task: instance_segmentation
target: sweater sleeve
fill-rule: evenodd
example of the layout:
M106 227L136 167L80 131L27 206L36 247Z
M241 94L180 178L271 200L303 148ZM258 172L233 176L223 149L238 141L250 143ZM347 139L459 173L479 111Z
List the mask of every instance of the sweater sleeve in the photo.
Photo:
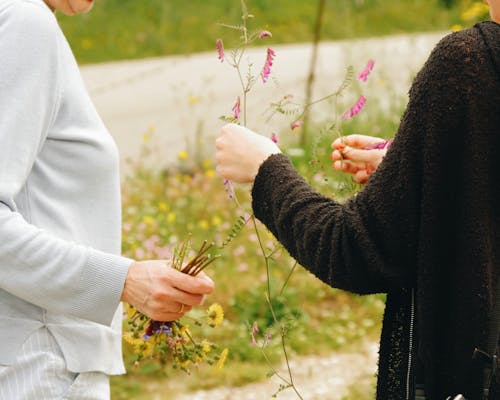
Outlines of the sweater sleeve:
M29 176L56 114L60 96L59 77L61 73L58 25L53 14L42 4L27 2L13 2L0 9L0 201L0 288L22 299L51 311L67 314L109 325L119 303L129 265L133 260L102 252L58 237L31 224L28 216L19 213L16 201L24 186L29 186Z
M421 219L425 218L426 186L429 181L447 173L441 166L453 161L453 132L458 131L463 121L465 98L467 91L467 55L460 40L452 36L442 40L434 50L427 62L416 78L410 92L410 99L394 141L383 161L364 189L346 203L340 204L315 192L297 173L285 155L272 155L261 165L252 190L252 204L256 217L262 221L298 262L329 285L358 293L388 292L392 289L412 285L417 269Z

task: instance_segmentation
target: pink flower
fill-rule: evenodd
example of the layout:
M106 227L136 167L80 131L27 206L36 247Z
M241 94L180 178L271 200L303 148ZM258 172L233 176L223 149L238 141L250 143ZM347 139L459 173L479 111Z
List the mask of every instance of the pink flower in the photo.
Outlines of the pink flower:
M347 111L342 115L342 119L347 119L352 118L361 112L366 102L366 98L364 96L360 96L357 102Z
M272 33L270 31L264 30L259 33L258 38L261 39L268 37L272 37Z
M305 123L301 120L297 120L290 125L290 126L292 130L294 130L302 126Z
M366 82L368 77L374 66L375 62L374 60L369 60L365 68L358 74L357 79L363 82Z
M271 139L274 143L278 143L278 138L276 133L274 131L271 135Z
M267 347L271 339L271 334L269 330L267 330L265 336L264 342L263 343L263 347Z
M273 64L273 60L275 56L275 52L270 48L268 48L267 51L267 55L265 64L261 73L261 75L263 83L265 83L268 79L271 72L271 67Z
M224 184L226 192L228 192L228 195L230 199L233 199L235 196L234 189L233 185L231 181L226 179L223 184Z
M255 335L259 332L259 328L257 324L257 322L254 322L252 326L250 334L251 334L251 344L252 346L256 346L258 345Z
M222 63L224 60L224 50L223 43L221 39L217 39L216 44L217 49L218 53L218 58Z
M233 107L232 106L233 116L234 120L238 121L241 110L241 106L240 97L238 96L236 101Z

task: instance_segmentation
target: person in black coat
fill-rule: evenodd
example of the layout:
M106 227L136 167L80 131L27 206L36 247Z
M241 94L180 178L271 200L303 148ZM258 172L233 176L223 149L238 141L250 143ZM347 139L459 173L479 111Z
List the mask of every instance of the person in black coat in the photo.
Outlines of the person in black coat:
M343 205L313 191L272 141L238 125L230 124L223 127L216 141L217 170L224 178L237 182L253 182L252 205L256 217L262 221L298 262L330 286L361 294L388 293L380 343L377 391L377 400L415 399L416 386L424 388L426 400L441 400L461 394L469 400L482 399L484 363L472 358L475 348L486 349L497 282L500 271L500 170L497 165L500 137L500 0L489 0L492 20L447 36L438 43L412 85L408 104L393 142L383 160L360 192ZM489 399L500 399L500 378L497 373L489 386Z

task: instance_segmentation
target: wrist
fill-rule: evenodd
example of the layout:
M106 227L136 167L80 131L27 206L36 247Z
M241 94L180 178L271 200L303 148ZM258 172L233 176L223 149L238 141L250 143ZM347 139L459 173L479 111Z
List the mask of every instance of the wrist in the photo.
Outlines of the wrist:
M131 304L131 300L130 295L133 278L134 272L138 265L136 261L134 261L130 266L127 273L124 283L123 289L122 292L120 299L122 301Z

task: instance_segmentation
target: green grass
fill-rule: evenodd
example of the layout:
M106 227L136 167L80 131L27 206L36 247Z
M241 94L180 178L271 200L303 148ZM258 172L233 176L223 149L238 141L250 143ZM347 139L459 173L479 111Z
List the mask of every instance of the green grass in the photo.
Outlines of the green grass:
M186 1L176 0L101 0L96 3L93 10L85 15L73 17L59 16L60 22L80 63L92 63L112 60L129 59L213 50L216 38L225 37L227 28L222 28L218 23L238 24L241 20L240 0L219 0L215 1L197 0ZM322 39L338 39L362 37L421 31L444 30L459 22L459 11L464 6L459 4L448 9L438 0L327 0ZM250 25L251 29L270 29L273 33L272 44L311 41L316 12L316 2L299 0L248 0L249 11L256 17Z

